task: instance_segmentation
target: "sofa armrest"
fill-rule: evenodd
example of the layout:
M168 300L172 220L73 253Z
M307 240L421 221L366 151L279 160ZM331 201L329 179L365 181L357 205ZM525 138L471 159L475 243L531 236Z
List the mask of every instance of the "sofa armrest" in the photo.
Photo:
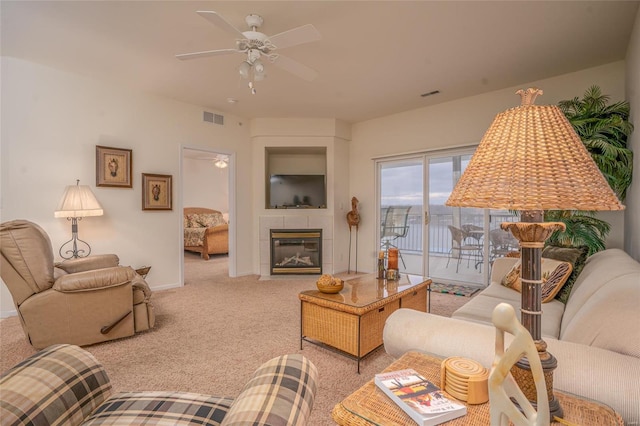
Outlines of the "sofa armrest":
M3 425L43 424L78 425L112 394L112 386L104 368L90 353L74 345L55 345L35 353L0 376L0 387L2 391L2 399L0 405L0 418Z
M223 232L228 231L228 224L222 224L224 225L219 225L207 228L205 234L208 235L219 233Z
M54 290L67 293L76 292L88 291L117 286L129 283L137 276L136 272L130 267L114 267L75 273L61 276L55 282L53 286Z
M390 315L385 324L383 332L383 341L386 352L395 358L398 358L408 351L414 351L433 354L444 358L452 356L464 356L472 358L479 362L485 367L490 368L495 357L495 328L488 325L416 311L411 309L399 309ZM511 337L508 333L505 337L506 344L510 343Z
M611 407L622 416L626 424L640 424L640 411L638 404L640 397L640 358L635 357L595 347L545 337L547 349L558 360L558 366L554 373L554 388L558 390L601 402ZM488 325L434 315L409 309L399 309L389 316L385 324L383 335L385 350L396 358L408 351L415 351L432 354L444 358L452 356L460 356L474 359L487 368L491 367L495 354L495 327ZM505 334L505 344L509 345L513 336Z
M308 425L308 419L312 409L317 389L318 372L314 364L302 355L292 354L274 358L260 366L235 400L222 422L222 426L257 426L261 425L278 426Z
M101 255L95 255L82 258L70 259L62 262L56 263L56 267L61 269L70 274L86 271L111 267L115 267L119 265L119 259L117 255L113 254L105 254Z

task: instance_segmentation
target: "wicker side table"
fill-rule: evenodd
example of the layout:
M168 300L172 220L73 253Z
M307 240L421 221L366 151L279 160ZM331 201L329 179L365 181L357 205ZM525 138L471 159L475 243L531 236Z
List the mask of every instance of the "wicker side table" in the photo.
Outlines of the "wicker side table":
M333 408L332 416L338 425L359 426L369 426L373 425L388 426L402 426L416 424L411 418L380 390L376 386L372 379ZM554 392L564 411L564 424L587 426L588 425L617 425L624 426L624 422L618 413L606 405L593 401L555 391ZM413 368L435 384L440 386L440 366L443 359L415 352L409 352L397 360L383 371L386 372L409 368ZM450 421L447 425L460 425L485 426L490 424L489 403L477 405L467 405L467 415ZM552 425L560 425L563 423L553 422Z

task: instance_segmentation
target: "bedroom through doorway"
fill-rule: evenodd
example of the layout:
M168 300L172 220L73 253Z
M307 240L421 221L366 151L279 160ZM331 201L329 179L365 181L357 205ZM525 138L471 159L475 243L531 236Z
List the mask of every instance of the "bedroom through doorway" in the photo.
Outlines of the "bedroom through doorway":
M229 234L228 225L230 218L230 171L231 167L230 154L211 149L183 147L182 151L181 208L184 237L182 266L184 285L189 285L189 280L202 274L214 273L229 276Z

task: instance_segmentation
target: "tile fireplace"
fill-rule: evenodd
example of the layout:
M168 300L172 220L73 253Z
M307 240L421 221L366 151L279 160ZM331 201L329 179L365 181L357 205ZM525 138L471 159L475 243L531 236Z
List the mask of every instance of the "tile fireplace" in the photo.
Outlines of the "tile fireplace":
M322 229L270 229L270 255L271 275L296 274L322 274Z

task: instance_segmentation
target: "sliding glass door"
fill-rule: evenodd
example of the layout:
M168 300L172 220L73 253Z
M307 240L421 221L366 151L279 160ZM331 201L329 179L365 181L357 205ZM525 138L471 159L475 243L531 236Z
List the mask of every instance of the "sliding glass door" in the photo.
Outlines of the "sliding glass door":
M423 246L424 164L423 157L419 156L389 161L379 162L378 165L380 229L380 250L386 251L390 248L398 248L400 253L399 264L399 271L419 275L423 273Z
M517 245L507 233L500 230L500 223L518 219L509 212L467 208L456 208L445 206L445 202L471 159L473 149L434 152L377 161L377 173L379 208L379 236L380 250L386 251L390 248L398 248L400 252L399 268L401 272L430 276L435 282L459 284L487 285L491 261L496 257L517 249Z
M428 255L428 269L429 275L435 282L444 283L457 283L483 285L486 281L485 274L485 245L484 236L486 219L484 209L448 207L445 203L459 178L469 162L472 153L461 153L459 154L432 154L427 156L428 166L428 203L429 221L428 232L429 236Z

